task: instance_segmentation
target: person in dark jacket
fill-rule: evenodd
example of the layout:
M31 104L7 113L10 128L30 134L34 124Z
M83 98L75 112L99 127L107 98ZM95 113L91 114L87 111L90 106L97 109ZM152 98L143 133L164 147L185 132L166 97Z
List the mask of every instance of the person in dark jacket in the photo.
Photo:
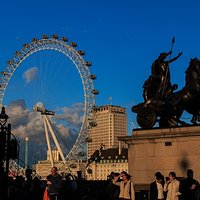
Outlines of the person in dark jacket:
M118 182L122 181L120 180L119 180L118 176L119 178L120 173L113 173L112 177L107 187L108 200L117 200L119 199L120 187L117 185L113 184L113 179L115 179L116 176L118 179Z
M50 199L51 200L59 200L60 198L60 192L62 184L62 178L57 172L57 167L53 166L51 170L51 174L48 176L47 177L47 186L48 192Z
M193 178L193 170L189 169L187 171L187 177L182 180L180 184L181 200L197 200L197 199L199 200L199 182Z
M164 182L164 177L160 172L156 172L155 175L155 181L153 181L150 185L150 200L163 200L165 199L164 186L165 180Z

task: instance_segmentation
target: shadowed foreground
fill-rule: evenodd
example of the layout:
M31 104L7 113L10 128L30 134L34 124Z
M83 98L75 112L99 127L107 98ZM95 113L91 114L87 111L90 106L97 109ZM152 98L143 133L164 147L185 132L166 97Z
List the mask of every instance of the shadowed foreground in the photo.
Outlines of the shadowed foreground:
M108 195L109 192L108 187L109 181L93 181L78 180L74 181L63 181L62 185L61 196L61 200L70 199L68 198L75 200L109 200ZM36 190L29 196L28 200L39 200L43 200L43 195L45 188L45 182L43 181L38 181L38 182L34 190ZM17 188L12 188L8 199L11 200L15 200L19 199L23 200L27 200L23 195L24 190L20 190L20 186L18 184ZM148 195L148 191L146 190L142 190L144 191L136 192L136 200L147 200Z

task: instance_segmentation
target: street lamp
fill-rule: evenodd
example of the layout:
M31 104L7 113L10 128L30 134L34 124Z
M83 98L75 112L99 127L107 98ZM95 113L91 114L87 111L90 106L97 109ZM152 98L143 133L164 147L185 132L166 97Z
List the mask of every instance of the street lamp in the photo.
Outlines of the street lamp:
M2 107L2 109L0 115L0 149L1 153L0 158L1 166L2 164L6 159L6 155L7 139L8 139L7 136L7 128L5 126L7 122L8 116L5 111L5 107Z
M9 167L8 150L8 140L10 140L10 128L11 126L9 124L8 128L6 127L5 126L7 122L8 117L9 118L5 111L5 107L2 107L2 109L0 115L0 152L1 150L0 157L0 192L3 199L6 199L7 195L7 193L8 179L7 181ZM6 160L6 172L4 168L4 163Z
M2 194L3 198L3 199L7 199L8 191L7 193L8 182L9 164L9 160L12 159L16 159L18 156L18 143L16 139L11 139L11 134L12 136L11 129L11 124L6 125L8 118L9 118L7 114L6 113L5 108L3 105L0 115L0 194Z
M5 107L3 105L0 115L0 123L1 129L6 125L7 121L8 117L9 118L5 111Z

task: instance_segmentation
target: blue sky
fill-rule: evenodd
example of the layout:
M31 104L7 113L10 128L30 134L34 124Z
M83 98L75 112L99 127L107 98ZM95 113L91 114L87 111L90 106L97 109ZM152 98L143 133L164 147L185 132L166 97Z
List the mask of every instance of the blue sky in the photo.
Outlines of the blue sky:
M23 44L31 42L32 38L41 38L41 34L67 36L69 40L77 42L79 48L86 52L85 58L93 63L91 72L97 75L95 86L100 92L96 100L98 106L104 105L110 103L127 108L129 134L131 131L131 121L137 128L136 117L130 110L132 106L143 101L142 94L142 87L144 82L150 74L151 64L161 52L169 51L171 47L171 42L173 35L175 39L172 56L176 56L180 50L184 54L176 61L170 65L171 75L171 82L179 84L179 90L184 86L185 71L189 64L190 59L194 57L200 58L200 37L199 14L200 2L197 0L185 1L187 0L152 1L144 0L140 1L130 0L107 0L97 1L87 0L83 1L79 0L59 0L55 1L49 0L41 1L9 0L0 2L1 33L0 42L0 68L2 72L6 65L7 60L12 59L14 52L21 49ZM57 82L56 77L63 83L57 86L61 92L56 95L57 101L63 102L66 98L61 94L68 94L68 100L71 104L76 103L75 99L81 99L83 94L81 82L77 73L72 67L66 73L66 80L59 76L59 68L56 69L52 81ZM13 100L27 98L27 105L32 101L34 93L34 83L29 83L29 85L33 84L28 90L25 90L24 74L27 69L29 60L27 61L15 72L6 93L5 100L6 103ZM70 66L73 64L61 57L62 63L66 62ZM50 99L56 96L51 94L51 91L47 91L51 95L44 97ZM76 89L67 88L68 84ZM112 97L112 102L109 101L109 97ZM39 59L41 55L35 56ZM16 88L11 88L13 84ZM50 90L47 86L45 90ZM29 58L33 60L36 58Z

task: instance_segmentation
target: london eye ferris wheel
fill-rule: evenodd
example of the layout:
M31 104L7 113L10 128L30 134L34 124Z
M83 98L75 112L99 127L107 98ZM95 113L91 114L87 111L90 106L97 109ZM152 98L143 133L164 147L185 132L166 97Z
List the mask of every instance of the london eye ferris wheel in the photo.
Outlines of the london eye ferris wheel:
M18 119L12 120L17 131L21 133L27 131L27 135L33 131L32 135L45 130L46 140L48 150L52 149L47 129L49 129L56 146L62 158L66 160L76 160L86 156L88 137L88 131L95 123L95 118L91 119L91 111L95 109L95 97L99 92L94 87L94 81L97 77L90 72L91 62L84 60L85 51L77 50L77 44L74 42L69 42L65 36L60 38L55 33L51 36L43 35L41 39L33 38L31 42L23 45L22 49L15 52L13 58L7 61L7 64L0 76L0 102L1 106L7 104L11 100L10 106L12 107L14 102L20 102L19 100L26 99L25 108L23 112L27 119L22 121L22 125L20 125L20 116L18 110L10 111L13 117ZM72 143L70 148L63 155L62 146L55 135L57 134L59 138L60 131L62 136L61 140L68 140ZM43 116L43 122L38 122L40 116ZM17 84L21 76L21 87ZM81 83L79 86L75 86L77 81ZM69 68L74 70L75 65L75 72L70 72ZM80 96L82 96L82 103L80 103ZM55 132L52 127L54 124L55 125ZM72 140L71 136L77 136ZM31 125L34 120L34 125ZM40 127L41 123L44 126ZM77 111L79 107L80 112ZM43 138L45 138L43 133Z

